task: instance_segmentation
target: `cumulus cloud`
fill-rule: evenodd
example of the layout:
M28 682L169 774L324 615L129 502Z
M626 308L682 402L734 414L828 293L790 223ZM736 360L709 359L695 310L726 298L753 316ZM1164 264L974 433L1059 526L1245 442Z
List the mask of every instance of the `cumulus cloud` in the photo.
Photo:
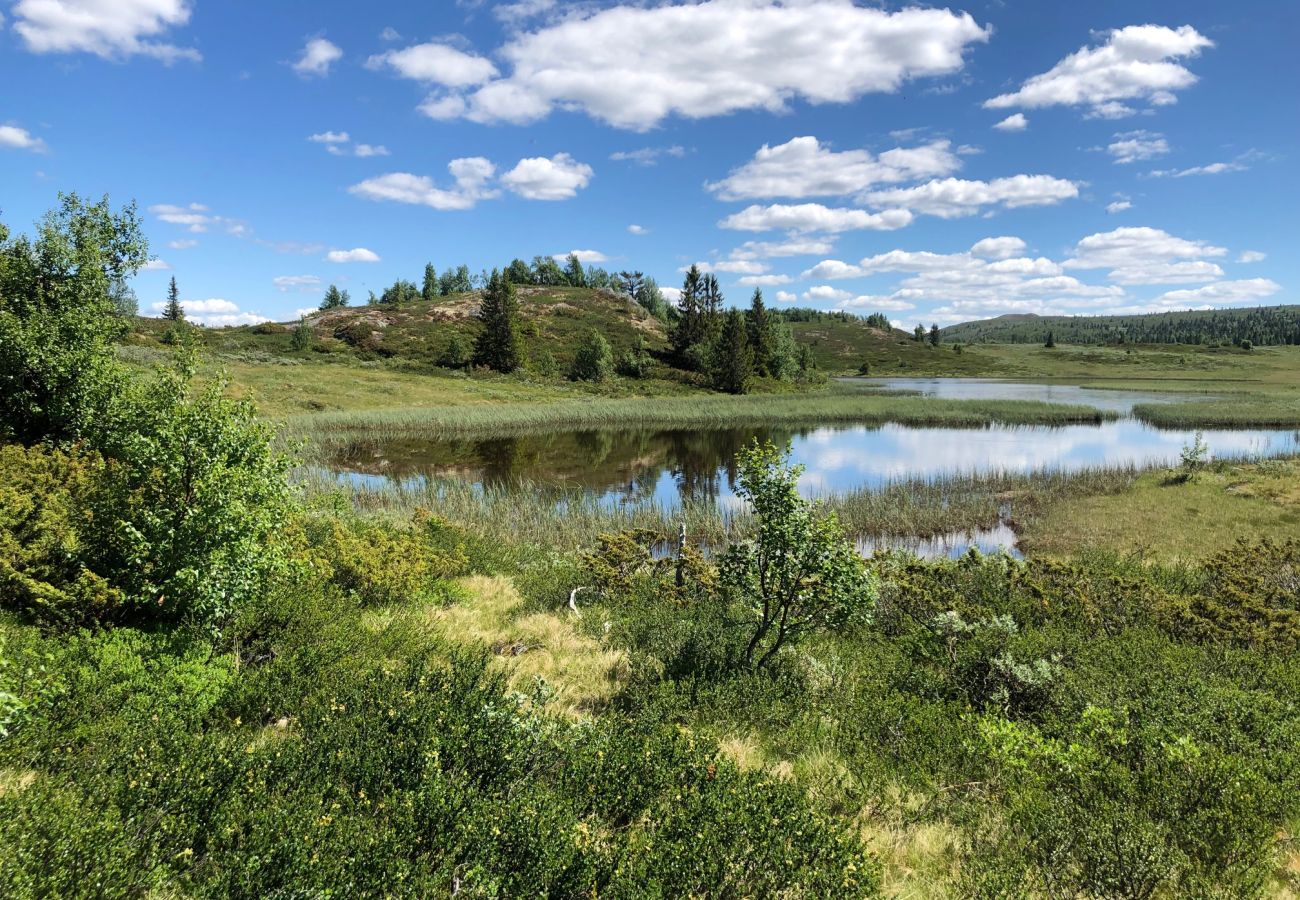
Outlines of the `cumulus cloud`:
M155 204L148 207L148 211L161 221L170 224L184 226L192 233L204 233L213 228L220 228L230 235L243 238L249 236L250 230L247 225L238 220L214 214L205 204L191 203L187 205Z
M257 324L272 320L257 313L244 311L235 303L229 300L220 298L195 300L182 300L181 304L187 320L193 323L210 327L226 327ZM166 302L157 302L152 305L154 313L161 313L166 307Z
M859 192L879 184L890 184L948 175L961 168L962 162L950 149L950 142L944 139L913 148L894 148L875 156L867 150L833 151L814 137L804 135L777 146L763 145L751 160L720 181L705 186L723 200L736 200L783 197L798 198L845 195Z
M157 40L171 29L181 27L189 21L192 3L188 0L19 0L13 7L14 29L22 38L26 47L36 53L87 52L106 59L122 59L137 55L152 57L168 64L181 60L200 61L201 55L195 50Z
M499 191L488 186L496 170L494 164L482 157L470 157L453 160L447 167L454 180L454 186L450 188L439 188L430 177L406 173L391 173L368 179L350 187L349 193L369 200L388 201L428 206L438 210L464 210L473 208L480 200L493 198L499 195Z
M1017 91L992 98L984 103L987 108L1039 108L1060 105L1089 107L1092 115L1103 118L1119 118L1135 112L1124 101L1145 100L1155 107L1176 102L1175 91L1185 89L1196 82L1196 76L1177 60L1195 58L1204 49L1215 45L1189 25L1175 29L1154 25L1135 25L1110 31L1101 46L1085 47L1064 58L1048 71L1028 79Z
M335 144L343 144L350 141L350 137L349 133L345 131L341 132L325 131L326 132L316 133L309 136L308 141L330 145Z
M552 258L559 262L565 262L570 255L576 256L580 262L586 265L608 262L610 258L602 252L589 249L577 249L564 253L553 254Z
M753 205L724 219L717 224L723 229L757 232L775 230L785 230L793 232L822 232L835 233L854 230L894 230L905 227L913 221L913 215L908 209L894 209L876 213L850 208L830 208L820 204L809 203L794 205Z
M42 140L33 136L25 129L12 125L0 125L0 148L22 149L40 153L46 151L46 145Z
M577 191L587 186L594 174L591 166L578 162L567 153L560 153L550 158L539 157L523 159L514 168L502 175L501 182L508 190L526 199L550 201L568 199L576 195Z
M498 71L491 61L441 43L424 43L371 56L365 65L372 69L387 69L404 78L428 84L454 88L460 88L478 85L497 76Z
M1171 177L1178 178L1201 175L1213 175L1231 172L1245 171L1248 167L1238 162L1219 162L1180 170L1154 170L1147 174L1152 177Z
M499 4L493 8L492 13L498 20L508 25L518 25L522 20L540 15L550 11L555 8L557 0L517 0L517 2Z
M874 206L898 207L943 218L955 218L976 214L987 206L1014 208L1055 204L1079 196L1078 186L1070 181L1046 175L1017 175L986 182L950 178L931 181L917 186L866 193L861 199Z
M172 267L164 261L156 257L151 259L142 267L144 271L159 271L170 270Z
M1028 246L1022 238L1011 236L988 237L977 242L971 247L970 252L974 256L992 259L1005 259L1022 255Z
M328 131L320 133L313 134L308 137L308 141L325 145L325 149L331 154L338 156L374 157L391 155L389 151L384 145L374 145L363 143L351 143L351 137L347 131L339 132Z
M764 275L747 275L738 279L738 283L745 286L766 287L788 284L792 280L790 276L782 274L768 274Z
M1169 153L1169 146L1163 135L1142 130L1114 134L1114 140L1105 148L1117 164L1125 164L1152 159Z
M915 304L891 296L869 295L857 295L841 301L836 306L840 309L862 309L869 308L876 311L905 311L915 308Z
M1263 261L1267 255L1263 252L1251 250L1241 252L1237 260L1240 263L1247 264L1259 262Z
M775 298L778 302L787 303L794 303L798 298L795 293L786 291L776 291Z
M293 70L302 77L323 77L328 75L331 66L341 58L343 54L341 48L321 36L308 40L298 58L292 65Z
M730 255L732 259L754 259L822 254L829 253L834 247L834 238L824 236L796 235L780 241L748 241L733 250Z
M381 261L377 253L365 248L357 248L349 250L341 250L337 249L329 251L326 256L327 261L340 264L349 263L376 263Z
M1183 289L1166 292L1156 299L1156 304L1163 306L1180 306L1190 304L1218 304L1247 302L1259 300L1273 295L1281 289L1280 285L1266 277L1233 281L1223 281L1192 289Z
M667 156L680 159L686 155L686 149L678 144L665 147L646 147L630 151L619 151L611 154L609 158L614 161L629 161L641 166L647 167L655 165L661 157Z
M510 73L463 92L438 98L437 112L483 122L527 123L541 119L557 108L577 109L616 127L645 131L671 115L699 118L746 110L785 111L795 99L813 103L846 103L870 92L893 92L912 79L950 74L964 67L963 51L991 34L969 15L934 9L909 8L892 13L857 5L850 0L804 0L780 4L755 0L705 0L699 3L643 6L577 6L569 17L514 36L496 53L509 65Z
M1028 126L1028 118L1022 113L1015 113L996 123L993 127L998 130L1009 132L1025 131Z
M1162 230L1149 227L1124 227L1108 232L1089 235L1077 243L1072 256L1063 263L1069 269L1109 269L1109 279L1120 284L1154 284L1202 282L1223 276L1222 268L1208 260L1225 256L1227 252L1225 248L1173 236Z
M281 292L311 292L319 288L323 282L319 277L312 275L296 275L292 276L278 276L273 279L274 286Z
M643 236L649 234L649 230L638 224L632 224L627 227L627 231L631 234L637 236Z
M1125 199L1111 202L1106 207L1107 214L1114 214L1132 209L1133 205L1130 201Z

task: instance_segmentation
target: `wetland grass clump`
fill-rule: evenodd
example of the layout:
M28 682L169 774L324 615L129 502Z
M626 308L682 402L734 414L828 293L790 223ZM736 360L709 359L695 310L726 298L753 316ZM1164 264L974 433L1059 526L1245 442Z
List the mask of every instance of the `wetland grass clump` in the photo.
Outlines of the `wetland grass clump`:
M1133 414L1137 419L1159 428L1300 428L1300 392L1285 393L1253 393L1168 404L1140 404L1134 407Z

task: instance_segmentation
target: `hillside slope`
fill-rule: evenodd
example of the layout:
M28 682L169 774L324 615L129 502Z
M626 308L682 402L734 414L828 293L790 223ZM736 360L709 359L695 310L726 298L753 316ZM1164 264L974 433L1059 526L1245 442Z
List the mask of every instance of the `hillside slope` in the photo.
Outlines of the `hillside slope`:
M1300 305L1237 309L1185 311L1126 316L1057 316L1011 315L950 326L942 330L944 337L952 341L998 343L1044 343L1049 332L1057 343L1089 344L1139 343L1144 344L1239 344L1245 340L1257 345L1300 344Z

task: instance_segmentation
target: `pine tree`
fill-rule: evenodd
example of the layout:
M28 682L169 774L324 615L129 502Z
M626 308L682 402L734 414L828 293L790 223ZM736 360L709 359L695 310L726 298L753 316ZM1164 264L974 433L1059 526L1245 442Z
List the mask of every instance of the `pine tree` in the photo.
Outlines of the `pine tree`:
M331 284L327 290L325 295L319 307L322 311L346 307L348 302L347 296L346 292L340 292L336 286Z
M432 263L426 263L424 270L421 292L421 299L425 301L434 301L439 294L439 284L436 270Z
M173 275L169 285L166 305L163 312L163 318L175 322L185 322L185 314L179 296L178 285Z
M940 343L940 331L937 324L932 324L929 334L929 340L931 345L937 347Z
M518 325L518 305L513 286L499 271L494 269L484 294L478 317L484 329L476 340L474 362L500 372L508 373L520 368L522 354Z
M633 299L637 298L645 282L643 273L638 271L622 271L618 273L618 282L620 291Z
M749 345L752 351L754 373L760 376L767 376L772 374L771 358L773 346L772 324L770 315L764 304L761 288L756 288L751 301L751 306L746 315L746 326Z
M1045 348L1050 349L1054 349L1056 345L1053 332L1050 329L1047 333L1045 344Z
M587 287L587 282L586 275L581 262L575 253L571 253L567 258L564 270L564 274L568 284L574 287Z
M703 284L702 305L704 315L705 341L711 344L720 332L722 315L721 311L723 299L718 280L714 274L705 275Z
M718 338L713 346L711 373L715 389L733 394L743 394L747 391L753 368L753 354L749 344L744 317L738 309L732 309L723 317Z

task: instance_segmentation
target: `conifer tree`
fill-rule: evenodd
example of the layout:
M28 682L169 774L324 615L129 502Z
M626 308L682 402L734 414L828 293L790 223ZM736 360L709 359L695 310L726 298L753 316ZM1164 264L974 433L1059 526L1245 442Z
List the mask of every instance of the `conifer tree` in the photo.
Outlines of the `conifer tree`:
M518 305L513 286L500 271L494 269L485 290L478 317L484 328L475 343L474 363L505 373L513 372L520 367L522 355L518 324Z
M773 347L773 338L771 317L764 303L761 288L756 288L751 301L751 306L746 315L746 327L749 345L752 351L754 373L760 376L772 375L771 359Z
M571 253L567 258L564 273L566 279L569 285L575 287L587 287L587 282L586 275L581 262L575 253Z
M673 350L679 361L685 361L691 348L704 342L706 333L703 310L701 306L704 277L696 265L692 265L686 274L677 306L679 317L671 337Z
M712 343L720 332L722 315L721 310L724 299L716 275L709 274L704 277L703 285L702 304L704 319L705 342Z
M939 328L936 324L932 324L929 334L929 341L931 345L936 347L939 346L941 337Z
M436 270L432 263L426 263L424 270L421 292L421 299L425 301L433 301L439 294L439 283Z
M711 374L714 387L718 390L733 394L742 394L747 392L753 369L753 355L750 347L744 318L740 310L732 309L722 319L719 336L713 346Z
M322 310L328 310L346 307L348 304L348 297L347 292L341 292L335 285L331 284L327 290L319 308Z
M178 287L174 275L170 280L166 305L163 312L163 318L175 322L184 322L185 318L183 307L180 301Z

